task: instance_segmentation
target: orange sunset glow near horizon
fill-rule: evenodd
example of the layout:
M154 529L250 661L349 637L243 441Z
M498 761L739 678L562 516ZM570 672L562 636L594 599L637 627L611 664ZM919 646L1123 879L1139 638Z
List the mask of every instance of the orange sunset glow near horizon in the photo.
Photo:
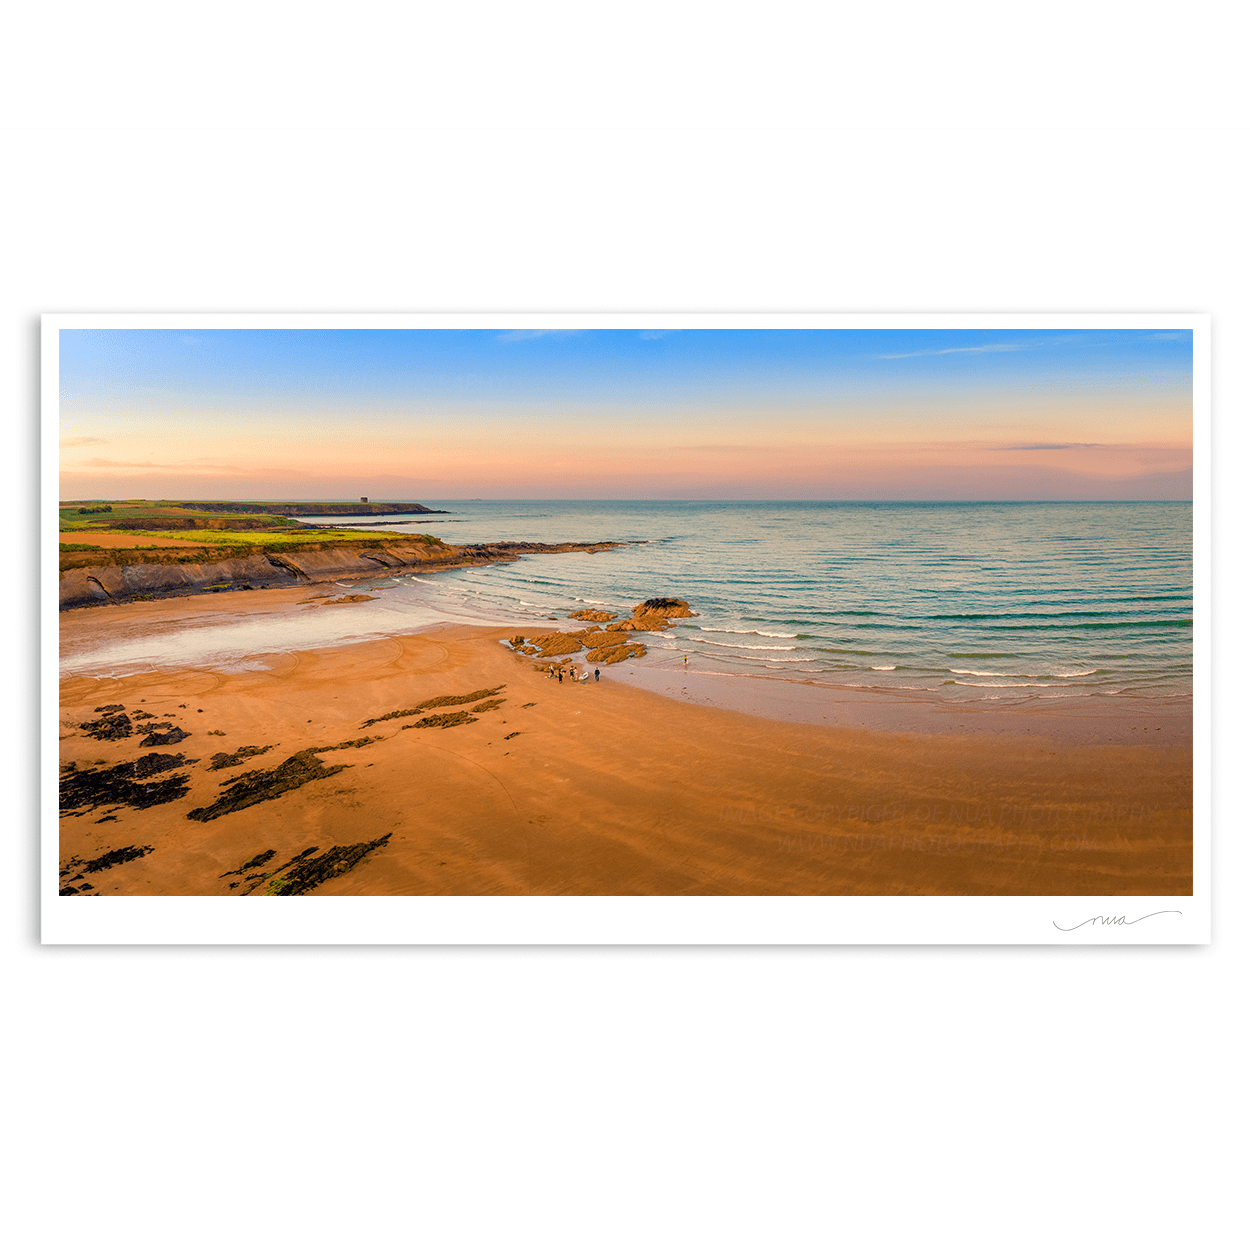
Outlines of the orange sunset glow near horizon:
M318 499L776 499L1189 499L1192 492L1192 337L1189 330L1152 330L452 330L61 330L61 498Z

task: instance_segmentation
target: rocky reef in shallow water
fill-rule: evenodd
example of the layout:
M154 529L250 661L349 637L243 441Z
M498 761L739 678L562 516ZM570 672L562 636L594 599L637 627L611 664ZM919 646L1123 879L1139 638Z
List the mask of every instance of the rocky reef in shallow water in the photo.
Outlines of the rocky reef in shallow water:
M632 635L641 632L665 632L670 628L671 620L697 616L687 601L671 598L652 598L634 606L631 617L618 620L613 614L593 609L583 609L570 614L568 619L593 623L590 627L577 631L556 631L530 636L517 634L505 641L518 653L538 659L555 659L578 654L584 650L588 652L586 659L594 664L610 664L646 654L646 646Z

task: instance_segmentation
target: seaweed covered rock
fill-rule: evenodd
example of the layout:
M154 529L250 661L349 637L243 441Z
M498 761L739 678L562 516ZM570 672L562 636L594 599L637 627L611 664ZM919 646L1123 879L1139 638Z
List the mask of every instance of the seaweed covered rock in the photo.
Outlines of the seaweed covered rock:
M473 703L499 695L505 686L501 685L494 688L484 689L460 695L439 696L425 700L410 708L393 711L364 721L360 727L364 728L384 721L407 717L436 707L451 706Z
M209 770L219 770L239 765L247 759L267 752L273 749L272 745L261 746L251 745L240 746L234 753L217 753L212 756L208 766Z
M464 724L476 723L479 714L494 710L503 705L506 700L499 697L485 701L471 708L463 709L451 713L437 714L425 717L414 723L402 726L401 729L424 728L449 728Z
M377 840L345 846L335 846L323 855L312 858L300 856L290 868L270 880L264 893L270 896L289 896L305 894L327 881L350 871L367 856L388 845L392 834L388 833Z
M122 709L122 705L107 705L94 710L106 713L97 720L82 723L79 727L89 736L98 740L117 740L132 736L134 729L131 720Z
M62 813L93 809L106 804L116 804L142 809L174 801L188 793L188 774L182 773L154 782L146 782L144 778L183 766L186 762L182 756L159 755L154 753L113 767L80 769L72 763L63 766L60 777L60 809Z
M292 756L272 770L257 770L246 773L225 784L227 788L215 802L208 806L194 809L187 813L189 819L206 822L264 801L275 799L287 792L299 788L312 781L330 777L344 770L348 765L327 766L317 758L312 749L307 749Z
M693 617L698 614L692 611L688 602L680 599L659 597L647 600L635 606L633 612L635 617L647 614L656 614L672 619Z

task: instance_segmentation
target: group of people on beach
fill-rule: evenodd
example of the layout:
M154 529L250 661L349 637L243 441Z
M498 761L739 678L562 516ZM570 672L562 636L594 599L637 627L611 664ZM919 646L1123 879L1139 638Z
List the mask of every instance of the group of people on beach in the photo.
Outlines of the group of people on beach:
M567 674L570 680L576 683L589 681L591 677L590 672L583 672L571 667ZM555 677L562 684L566 674L564 668L551 665L549 669L549 676ZM594 681L598 682L600 678L600 670L595 668L593 674Z
M568 674L570 680L576 683L589 681L591 677L590 672L580 672L577 668L570 667ZM565 668L549 665L549 676L554 677L562 684L565 676ZM596 683L600 680L600 670L596 667L593 672L593 678ZM683 654L683 668L688 671L688 656Z

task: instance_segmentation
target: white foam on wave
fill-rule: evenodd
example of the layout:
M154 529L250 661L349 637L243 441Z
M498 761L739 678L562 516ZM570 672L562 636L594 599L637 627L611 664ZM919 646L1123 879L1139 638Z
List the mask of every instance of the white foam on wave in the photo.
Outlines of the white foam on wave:
M1052 673L1000 672L994 671L950 669L951 674L996 677L1074 677L1094 675L1098 670L1061 671Z
M724 642L724 643L709 639L704 641L710 645L715 645L737 649L780 651L793 651L799 649L795 647L775 646L753 644L741 644Z
M895 671L899 666L891 665L889 666L870 666L873 671Z
M695 627L704 632L718 632L746 636L758 636L778 638L796 638L798 634L772 632L760 630L742 630L705 626Z
M900 691L913 691L933 693L938 693L937 687L896 684L865 683L842 681L828 683L837 688L847 688L886 691L893 693ZM819 670L828 673L831 670Z
M972 683L956 681L950 684L966 687L979 688L1050 688L1057 685L1062 686L1068 684L1060 682L994 682Z

